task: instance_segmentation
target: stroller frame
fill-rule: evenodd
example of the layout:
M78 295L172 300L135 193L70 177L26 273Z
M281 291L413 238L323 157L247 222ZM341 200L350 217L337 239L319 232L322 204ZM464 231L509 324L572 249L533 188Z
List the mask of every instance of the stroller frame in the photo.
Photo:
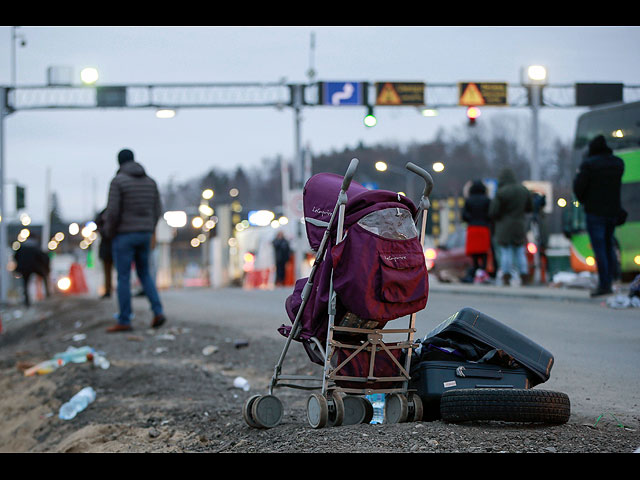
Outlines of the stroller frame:
M385 423L398 423L410 420L419 421L422 417L422 404L419 396L409 390L411 353L418 345L414 341L416 311L409 315L409 326L405 329L373 329L335 325L337 295L333 287L333 270L331 274L328 306L329 320L325 345L314 336L311 340L324 360L323 376L301 375L282 375L282 368L286 355L293 340L298 340L301 329L301 319L314 283L317 268L323 261L334 223L337 219L336 232L336 245L343 240L345 210L348 198L347 191L355 174L359 161L354 157L345 173L337 201L325 230L308 278L301 295L302 302L275 368L269 387L269 392L267 396L255 395L247 400L243 408L243 417L248 425L255 428L272 428L280 422L283 412L282 403L273 393L275 388L284 387L321 391L310 396L307 402L307 418L312 427L321 428L328 424L335 426L343 424L369 423L373 415L373 408L364 395L381 393L387 395L385 405ZM422 213L419 235L420 245L424 248L427 215L430 204L428 197L433 187L433 180L428 172L409 161L405 168L423 178L425 185L420 202L413 220L416 225ZM362 351L369 352L369 369L367 377L355 377L338 375L339 371ZM388 354L400 373L396 376L386 377L374 377L376 352ZM334 338L334 332L366 334L366 341L360 345L344 343ZM337 348L355 350L334 368L330 365ZM407 340L386 345L383 340L384 334L407 334ZM361 388L338 387L335 380L369 384ZM401 382L401 386L385 388L371 388L371 382L390 382L397 384ZM392 354L393 349L407 349L403 366ZM313 381L314 386L288 382Z

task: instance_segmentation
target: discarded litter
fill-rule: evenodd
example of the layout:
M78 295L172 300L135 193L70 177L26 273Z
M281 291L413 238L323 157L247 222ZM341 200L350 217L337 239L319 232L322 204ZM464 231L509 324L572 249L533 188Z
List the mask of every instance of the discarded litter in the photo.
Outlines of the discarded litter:
M636 308L640 307L640 298L635 296L632 297L619 294L612 297L607 298L606 305L611 308L617 309L632 308Z
M96 391L91 387L85 387L77 393L67 402L62 405L59 411L59 418L65 420L69 420L75 417L78 413L82 411L91 403L96 399Z
M60 359L50 359L39 363L25 370L24 373L25 376L32 376L36 374L47 374L51 372L64 365L64 360Z
M172 341L176 339L176 336L172 334L162 334L160 335L159 335L155 338L162 340L168 340Z
M624 429L628 429L628 427L627 427L620 422L615 416L615 415L609 412L604 412L597 418L595 424L594 422L593 428L595 428L600 420L606 415L610 416L617 422L617 426Z
M110 363L108 359L104 356L97 352L92 355L92 362L95 367L98 367L104 370L108 369L110 367Z
M237 388L241 389L245 391L249 391L250 390L250 386L248 380L243 377L239 376L234 379L234 380L233 384L235 388Z
M209 345L205 347L204 347L202 351L202 354L206 356L208 356L218 351L218 347L214 345Z
M561 271L554 274L552 278L552 285L570 288L585 289L595 288L598 279L590 272L582 272L578 273L572 272Z
M69 346L66 351L60 353L56 353L52 359L62 359L65 364L70 362L77 363L83 363L87 361L87 355L94 353L94 348L87 346L77 347Z
M238 339L234 341L234 347L238 349L244 347L248 347L249 343L248 340L242 339Z
M46 360L26 369L23 374L26 376L32 376L36 374L47 374L69 363L84 363L88 361L92 362L94 366L98 366L103 369L109 368L110 364L103 352L98 352L89 346L77 347L69 346L64 352L60 352L55 354L52 359Z

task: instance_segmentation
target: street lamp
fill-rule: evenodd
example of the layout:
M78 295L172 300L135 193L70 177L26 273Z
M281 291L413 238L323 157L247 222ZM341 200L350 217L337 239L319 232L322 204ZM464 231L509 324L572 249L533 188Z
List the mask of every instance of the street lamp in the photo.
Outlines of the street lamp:
M388 165L383 161L379 161L375 163L375 166L376 170L383 172L387 170L388 169Z
M434 164L433 162L432 169L436 172L441 172L443 171L445 167L443 163L441 162L435 162Z
M90 85L96 83L99 77L97 69L93 67L87 67L81 70L80 77L82 82L86 85Z
M523 83L529 88L532 112L532 130L533 156L531 166L531 179L535 181L540 180L539 161L539 128L538 111L541 105L542 88L547 82L547 72L545 67L540 65L532 65L527 68L527 73L526 78L523 78Z

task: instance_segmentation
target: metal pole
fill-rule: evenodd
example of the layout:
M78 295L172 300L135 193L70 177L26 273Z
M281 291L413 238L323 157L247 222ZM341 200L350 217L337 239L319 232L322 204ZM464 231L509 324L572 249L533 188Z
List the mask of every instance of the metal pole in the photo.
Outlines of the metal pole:
M302 89L302 85L292 85L293 104L295 115L295 149L294 153L295 159L294 165L296 165L296 188L303 189L304 161L301 148L301 125ZM296 219L295 232L296 232L295 253L295 278L300 278L302 275L301 265L303 260L303 249L302 226L298 218Z
M540 105L541 85L532 84L531 87L532 103L531 101L532 113L532 139L533 155L531 167L531 179L535 181L540 180L539 153L539 127L538 112Z
M4 120L8 113L7 106L7 99L8 89L5 87L0 87L0 303L5 304L7 300L8 284L7 259L6 243L7 233L6 225L8 220L5 207L5 187L4 154Z

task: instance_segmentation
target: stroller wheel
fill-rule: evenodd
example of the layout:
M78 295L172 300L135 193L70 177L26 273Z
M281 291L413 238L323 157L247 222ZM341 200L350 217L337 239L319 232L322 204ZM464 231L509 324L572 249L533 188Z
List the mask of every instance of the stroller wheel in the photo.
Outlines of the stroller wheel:
M260 396L252 402L251 409L251 414L253 421L263 428L271 428L277 426L282 419L283 413L283 407L281 401L276 397L272 395L266 395L264 396Z
M408 397L409 409L410 412L408 420L409 421L417 422L422 420L423 416L423 404L420 396L414 393L410 393Z
M259 395L254 395L247 400L244 404L242 410L243 419L247 425L253 428L264 428L254 420L251 413L252 405L255 400L261 396Z
M371 422L370 421L373 415L373 408L366 398L354 395L346 395L343 399L345 413L344 416L343 425L352 425ZM370 418L367 420L368 416L370 410ZM368 405L371 409L367 409Z
M320 394L314 393L307 399L307 416L309 424L314 428L323 428L327 423L329 414L328 403L326 398Z
M374 411L373 406L369 400L365 397L361 397L361 399L365 408L365 415L362 421L362 423L370 423L373 418L374 414Z
M333 392L330 397L328 401L329 413L328 423L332 426L339 426L343 424L345 410L344 409L343 397L341 393Z
M387 395L385 403L385 419L386 423L403 423L407 421L408 415L408 401L405 395L396 393Z

